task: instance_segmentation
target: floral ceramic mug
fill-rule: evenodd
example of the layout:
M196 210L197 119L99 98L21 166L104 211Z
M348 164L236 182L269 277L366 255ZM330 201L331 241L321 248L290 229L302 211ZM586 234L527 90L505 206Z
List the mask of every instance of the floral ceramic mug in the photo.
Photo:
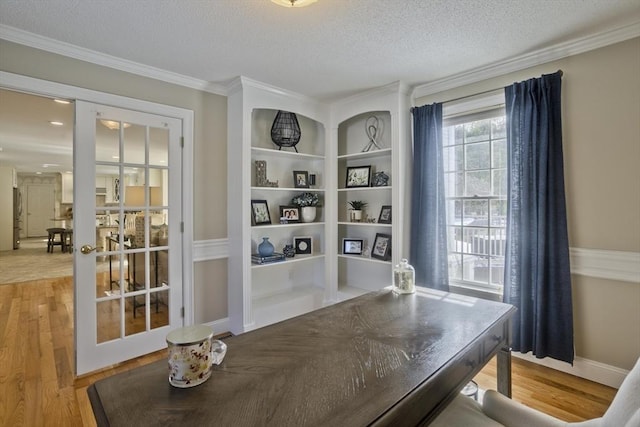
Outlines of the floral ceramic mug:
M169 381L171 385L181 388L193 387L206 381L211 375L213 365L219 365L224 358L227 348L226 344L221 341L213 339L213 332L211 328L205 325L195 325L174 330L167 335Z

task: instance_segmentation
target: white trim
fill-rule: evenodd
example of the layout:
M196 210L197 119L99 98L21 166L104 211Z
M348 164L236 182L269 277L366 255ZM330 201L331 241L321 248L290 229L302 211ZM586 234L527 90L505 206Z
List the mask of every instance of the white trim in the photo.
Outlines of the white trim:
M194 148L194 112L190 110L184 110L188 112L182 119L182 134L183 138L182 155L182 211L183 231L182 235L183 253L183 295L184 317L183 321L185 325L191 325L195 323L195 298L193 276L194 278L193 247L193 221L188 219L193 218L194 195L194 176L193 172Z
M630 252L576 248L570 248L571 273L573 274L626 282L640 283L640 252Z
M492 78L501 76L511 73L599 48L640 36L640 21L620 28L599 33L548 47L471 70L419 85L414 87L411 98L414 99L486 80Z
M470 114L475 111L497 107L505 105L505 95L503 89L499 89L490 93L480 94L476 96L468 97L458 100L446 102L443 105L443 118L452 117L466 113Z
M640 253L577 248L570 248L571 264L571 274L581 275L612 280L640 283ZM228 258L228 238L193 241L193 261L198 262Z
M197 262L220 259L227 258L229 253L228 250L228 241L227 237L222 239L215 239L195 241L193 245L193 261Z
M154 67L138 63L102 53L32 33L9 26L0 23L0 38L12 42L79 60L146 77L189 88L226 96L226 88L222 85L186 76Z
M211 322L205 323L207 325L211 327L212 327L214 335L217 335L222 333L226 333L230 331L230 323L228 318L222 318L224 319L219 319Z
M623 369L584 358L575 357L573 367L568 363L549 358L539 359L532 355L531 352L524 354L516 352L512 352L512 356L563 372L615 388L619 388L629 371Z
M314 98L295 92L265 83L241 75L230 81L225 87L226 96L229 96L237 91L241 89L245 89L248 87L269 93L276 96L294 99L301 102L306 102L315 104L324 105L323 103Z

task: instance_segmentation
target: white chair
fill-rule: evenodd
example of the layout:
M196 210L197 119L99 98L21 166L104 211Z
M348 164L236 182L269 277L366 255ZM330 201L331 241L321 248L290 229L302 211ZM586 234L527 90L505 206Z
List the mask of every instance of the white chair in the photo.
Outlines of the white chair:
M610 406L602 417L586 421L571 423L563 421L528 407L518 402L512 400L492 390L487 391L484 396L482 405L463 395L459 395L434 421L430 426L443 427L494 427L498 426L517 427L640 427L640 358L626 377L613 400Z

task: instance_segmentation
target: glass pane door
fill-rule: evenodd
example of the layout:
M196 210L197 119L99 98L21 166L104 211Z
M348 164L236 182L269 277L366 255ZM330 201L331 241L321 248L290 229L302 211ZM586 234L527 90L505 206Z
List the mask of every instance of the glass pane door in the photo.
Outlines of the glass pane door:
M181 127L179 120L80 102L77 118L91 118L91 124L77 126L95 141L92 149L86 144L76 157L91 155L90 163L75 169L91 174L91 180L76 180L78 195L76 213L82 215L82 226L76 239L82 247L78 257L79 279L77 305L79 311L78 334L78 358L80 368L82 358L91 369L99 368L92 360L98 355L110 364L165 346L164 339L170 327L182 326L179 311L182 305L180 238L176 225L180 214L179 205L171 209L169 202L173 189L180 189L180 158L179 139ZM86 292L88 281L93 283L93 292ZM82 243L94 240L94 245Z

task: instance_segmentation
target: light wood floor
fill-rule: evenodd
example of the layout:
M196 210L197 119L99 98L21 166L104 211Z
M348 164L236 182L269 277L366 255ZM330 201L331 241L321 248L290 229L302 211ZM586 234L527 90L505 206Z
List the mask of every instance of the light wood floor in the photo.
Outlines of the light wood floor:
M167 354L164 350L79 378L73 377L73 298L71 278L60 278L0 286L0 426L93 426L95 422L86 393L87 386L102 378L164 358ZM513 362L513 392L515 400L567 421L577 421L602 416L617 390L515 358ZM482 388L495 388L496 365L494 360L475 378Z

